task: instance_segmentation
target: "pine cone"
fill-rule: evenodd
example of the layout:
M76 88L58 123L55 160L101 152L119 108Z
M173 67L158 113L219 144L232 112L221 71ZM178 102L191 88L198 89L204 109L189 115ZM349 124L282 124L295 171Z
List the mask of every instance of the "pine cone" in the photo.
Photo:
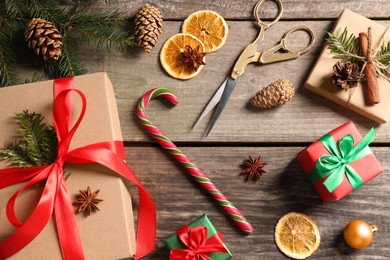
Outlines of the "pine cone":
M251 104L256 107L261 108L272 108L270 107L281 105L291 100L295 93L294 88L292 84L289 80L277 80L261 90L257 92L256 96L251 100Z
M139 46L143 48L145 52L150 53L153 48L156 44L159 38L159 36L162 32L162 17L160 12L158 8L147 4L144 7L140 8L135 16L135 30L136 40Z
M333 67L332 79L333 83L337 85L339 87L346 90L350 88L356 87L361 77L362 76L360 71L358 65L349 61L338 61Z
M28 43L29 47L34 50L37 55L42 55L45 61L46 60L52 59L57 61L61 54L62 40L62 36L54 25L50 22L40 18L33 18L27 26L25 32L25 39Z

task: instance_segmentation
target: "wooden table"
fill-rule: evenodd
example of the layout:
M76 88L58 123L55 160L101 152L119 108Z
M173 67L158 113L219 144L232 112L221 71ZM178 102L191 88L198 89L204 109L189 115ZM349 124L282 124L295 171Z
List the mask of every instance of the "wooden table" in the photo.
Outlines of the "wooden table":
M251 13L257 0L232 1L228 0L208 1L174 0L160 1L152 3L161 9L164 17L163 33L159 42L149 55L138 48L133 48L125 55L85 49L83 59L90 72L107 71L115 89L128 162L154 199L157 209L157 250L145 259L168 259L169 253L162 241L181 226L190 222L206 212L224 237L235 259L285 259L274 244L274 227L279 217L288 212L295 211L308 214L319 224L321 231L321 246L312 259L390 259L390 173L390 124L379 125L304 89L303 85L323 46L326 31L331 30L340 12L346 7L390 26L390 0L348 0L342 1L284 0L285 11L280 23L266 31L266 39L261 45L262 50L277 43L287 28L302 24L308 25L315 31L317 38L313 50L296 60L263 66L253 65L248 66L225 110L209 137L203 137L210 116L196 129L192 129L193 124L217 88L228 74L243 48L255 39L258 32ZM322 203L295 159L295 155L305 147L327 132L352 119L362 134L366 134L370 127L375 127L377 137L372 145L374 152L385 169L384 173L340 201ZM226 19L230 30L226 44L221 50L206 56L207 65L197 77L187 81L174 80L164 72L159 62L159 52L164 42L174 34L179 33L183 19L191 13L203 9L210 9L218 12ZM251 236L245 236L232 225L228 218L216 204L141 127L136 117L136 103L141 96L152 87L164 87L174 91L181 103L174 108L166 102L152 101L147 110L148 117L167 135L198 165L242 212L253 225L255 230ZM290 79L295 86L296 96L286 105L275 109L260 111L252 108L248 103L257 91L277 79ZM352 250L343 242L342 231L347 222L353 219L361 219L377 224L379 231L371 247L361 251ZM249 155L260 156L267 163L266 172L257 183L246 183L240 174L242 163ZM145 3L141 0L121 0L109 8L119 8L131 16ZM272 4L268 4L265 13L270 18L275 12ZM97 3L92 8L96 9L107 8L104 4ZM133 197L138 198L134 188ZM136 198L133 207L137 209Z

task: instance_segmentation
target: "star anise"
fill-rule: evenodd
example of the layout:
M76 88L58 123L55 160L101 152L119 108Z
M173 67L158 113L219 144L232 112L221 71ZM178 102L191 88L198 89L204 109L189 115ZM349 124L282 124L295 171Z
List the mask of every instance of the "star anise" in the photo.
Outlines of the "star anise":
M267 172L262 169L267 163L260 162L261 156L259 156L254 160L250 155L248 159L243 162L244 167L245 167L241 172L240 174L247 174L247 178L246 179L247 181L251 180L256 181L259 179L262 174L263 173Z
M91 192L91 190L89 186L88 186L86 191L79 190L80 193L73 204L78 205L79 205L79 207L77 211L78 213L85 212L85 214L89 216L93 210L95 210L99 211L99 209L96 204L103 201L104 200L96 198L100 190L96 190L95 192Z
M206 53L199 52L200 45L198 45L194 50L191 46L187 45L186 44L185 49L182 53L181 51L182 58L181 62L185 64L188 64L188 67L194 69L196 72L200 65L205 65L205 63L203 60L203 59L206 54Z

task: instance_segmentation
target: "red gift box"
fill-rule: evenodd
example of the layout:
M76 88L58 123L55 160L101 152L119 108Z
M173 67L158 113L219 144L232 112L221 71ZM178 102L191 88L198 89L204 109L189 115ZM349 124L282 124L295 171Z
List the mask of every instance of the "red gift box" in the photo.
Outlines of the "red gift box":
M301 166L310 179L312 179L310 175L315 171L319 172L319 164L322 159L331 154L321 140L321 138L299 153L298 153L296 157ZM357 177L361 179L362 184L367 182L378 175L383 172L383 169L373 153L366 147L367 154L356 160L347 163L352 167L352 171L356 172L358 176ZM350 193L354 190L351 180L347 177L345 172L343 172L342 180L333 191L329 191L324 183L331 175L326 176L315 181L313 185L324 202L332 200L338 200ZM353 146L355 147L362 139L362 137L352 122L349 122L333 130L329 134L334 140L337 145L337 149L340 149L339 145L339 141L348 135L352 135L353 139Z

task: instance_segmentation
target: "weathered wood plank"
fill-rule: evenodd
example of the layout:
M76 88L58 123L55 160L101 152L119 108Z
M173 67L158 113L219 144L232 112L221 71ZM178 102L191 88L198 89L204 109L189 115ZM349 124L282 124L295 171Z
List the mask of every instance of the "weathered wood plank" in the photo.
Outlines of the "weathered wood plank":
M335 19L343 9L347 8L373 18L389 19L390 2L386 0L348 0L344 1L334 0L323 1L313 0L283 0L284 10L283 19L290 19L294 20L305 19ZM253 10L256 0L245 0L241 1L233 0L220 0L216 1L212 0L205 1L179 0L166 0L151 3L159 8L162 12L164 19L169 20L182 20L193 12L200 10L208 9L213 10L219 13L226 19L253 20ZM113 5L109 8L121 10L131 17L133 17L138 9L146 3L142 0L119 0L118 3ZM265 18L272 18L275 13L275 6L271 3L265 3L263 11ZM96 10L106 9L108 7L101 2L90 7Z
M303 84L322 47L326 31L332 28L333 22L305 21L301 22L281 22L267 31L265 40L258 50L263 50L276 44L287 29L298 25L305 24L313 28L317 36L317 40L312 50L298 59L290 61L261 66L255 65L248 66L220 119L208 138L203 137L210 116L206 118L198 128L192 130L192 126L218 87L229 73L235 61L244 47L256 37L258 30L251 22L228 22L230 33L225 46L217 52L206 56L206 66L198 76L188 81L182 81L171 78L163 70L159 62L158 54L164 41L174 34L180 32L180 22L167 22L161 39L151 54L147 54L136 47L126 54L109 54L103 51L85 50L82 57L90 72L106 71L114 84L124 139L128 141L149 141L150 137L140 127L135 111L137 101L146 91L153 87L161 87L170 88L178 97L181 103L174 108L161 101L152 101L146 115L174 141L199 142L306 142L314 141L328 131L352 119L364 134L370 127L375 126L377 133L376 142L390 142L390 124L378 125L369 120L304 89ZM261 111L253 109L248 103L257 91L277 79L290 79L298 92L291 102L279 108ZM294 40L291 45L296 46L300 40ZM298 36L305 36L304 32Z
M182 147L183 152L193 160L243 213L254 226L255 232L249 236L243 235L230 224L228 219L211 199L160 147L135 147L126 147L127 161L154 199L157 207L158 224L157 229L157 251L147 259L167 259L169 254L163 243L164 238L175 232L177 228L190 222L205 212L209 215L217 228L223 235L234 255L234 259L285 259L274 244L274 227L279 217L290 211L302 212L311 216L319 225L322 237L320 247L313 257L317 259L388 259L390 252L390 221L389 217L390 181L390 160L388 148L372 148L385 170L382 174L340 201L322 203L295 159L295 154L304 148L300 147L197 147ZM352 250L343 242L342 231L347 222L353 219L362 219L377 225L380 231L375 237L373 244L365 250ZM267 171L257 183L246 183L239 174L241 170L241 162L249 156L261 155L263 161L269 163L263 168ZM132 192L136 208L136 192Z

